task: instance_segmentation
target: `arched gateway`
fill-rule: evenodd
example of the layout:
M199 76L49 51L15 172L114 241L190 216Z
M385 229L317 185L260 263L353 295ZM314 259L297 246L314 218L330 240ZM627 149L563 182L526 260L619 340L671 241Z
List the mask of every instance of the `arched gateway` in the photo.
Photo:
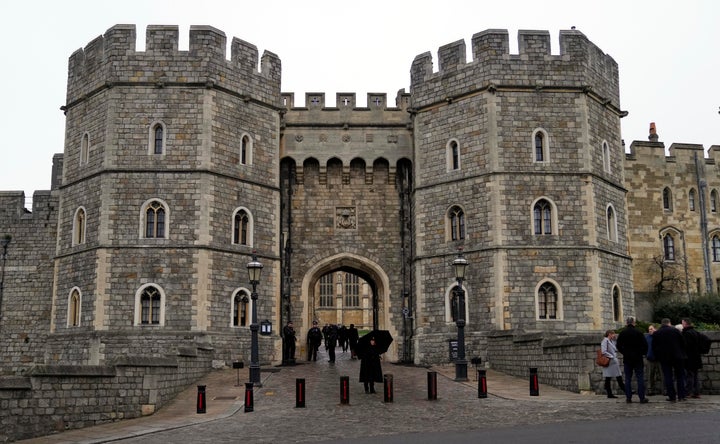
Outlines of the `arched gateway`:
M321 277L336 271L343 271L355 274L367 282L370 290L369 307L364 307L370 311L370 328L389 330L393 337L397 338L398 332L391 321L390 312L387 308L390 303L390 278L378 264L367 258L351 253L341 253L330 256L319 261L307 269L301 284L301 295L302 313L301 318L304 329L301 336L303 342L308 328L317 317L316 310L319 295L316 290L317 284ZM397 347L398 341L394 341L393 345L387 353L387 357L392 360L397 360L398 356ZM330 322L334 322L338 319L334 319Z

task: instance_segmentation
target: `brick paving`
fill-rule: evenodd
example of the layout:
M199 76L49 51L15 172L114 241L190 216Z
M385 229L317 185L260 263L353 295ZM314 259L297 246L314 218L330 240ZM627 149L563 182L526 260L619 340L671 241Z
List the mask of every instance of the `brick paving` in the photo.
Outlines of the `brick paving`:
M529 396L529 381L508 376L491 370L487 370L488 398L478 399L473 367L469 367L470 381L461 383L453 381L455 369L452 365L428 368L383 363L384 373L393 375L393 403L384 403L381 384L377 394L366 394L358 381L359 363L340 351L336 364L330 364L322 353L317 362L300 362L297 366L264 368L262 372L262 386L254 389L254 411L245 413L243 402L248 369L240 370L238 383L238 371L229 369L214 371L197 384L206 386L207 413L196 414L197 388L193 387L180 394L175 400L152 416L102 425L19 442L40 444L49 443L98 443L116 441L127 443L161 443L190 441L195 444L245 441L254 443L277 442L304 442L367 436L464 430L583 420L600 417L652 415L694 411L717 411L720 407L720 396L706 396L701 399L672 404L657 396L650 398L650 404L626 404L623 396L612 400L604 396L570 393L544 385L540 374L540 396ZM295 408L295 382L298 377L306 380L306 408ZM437 400L428 400L427 376L429 371L437 371ZM341 404L340 395L340 376L350 376L349 404Z

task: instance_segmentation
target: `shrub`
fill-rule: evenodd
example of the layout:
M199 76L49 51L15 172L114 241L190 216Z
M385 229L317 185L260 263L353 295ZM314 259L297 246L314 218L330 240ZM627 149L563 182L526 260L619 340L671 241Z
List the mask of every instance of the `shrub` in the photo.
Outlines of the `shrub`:
M720 323L720 298L715 296L705 296L686 302L674 301L662 305L656 308L653 317L654 322L658 322L663 318L668 318L675 324L680 323L682 318L689 318L696 326L696 328L704 330L717 330Z

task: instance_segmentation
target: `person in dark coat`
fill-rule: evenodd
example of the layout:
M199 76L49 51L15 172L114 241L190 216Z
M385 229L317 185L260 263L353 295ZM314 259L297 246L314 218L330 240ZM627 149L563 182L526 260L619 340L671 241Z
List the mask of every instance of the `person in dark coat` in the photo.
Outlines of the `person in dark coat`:
M339 344L344 354L347 351L348 345L347 329L344 325L340 325L338 329L338 334Z
M700 336L693 324L689 319L683 319L682 324L683 328L682 335L685 341L685 347L687 358L685 363L686 393L692 398L700 398L700 392L699 371L702 367L702 362L700 348Z
M673 402L677 400L684 401L686 398L684 370L685 361L687 357L685 350L685 346L683 337L680 331L674 327L669 319L665 318L661 321L661 326L653 335L652 346L655 357L660 363L663 375L663 379L668 401Z
M349 346L351 353L351 359L355 359L357 355L356 352L356 348L358 341L359 337L359 333L355 325L351 323L348 329L347 333Z
M626 403L632 403L632 378L634 372L637 382L637 391L641 403L647 403L644 375L644 356L647 355L648 345L643 333L635 327L636 322L633 317L629 317L626 321L626 328L618 334L617 345L618 351L623 354L623 362L625 378L625 387Z
M334 324L329 324L326 337L326 347L328 351L329 359L329 363L335 363L335 349L337 345L338 335L338 327Z
M318 350L323 340L323 335L319 327L317 321L313 321L312 327L308 330L307 337L307 361L317 361Z
M370 340L370 346L363 350L361 358L359 381L364 383L365 393L376 393L374 386L375 382L383 383L383 377L381 365L381 359L375 347L375 341L372 337Z
M648 396L661 394L663 393L661 372L660 365L654 355L652 348L652 341L653 335L657 328L653 323L648 326L648 333L645 334L646 341L648 345L648 351L646 357L645 373L647 376L647 382L646 387Z
M296 337L293 324L291 321L288 321L286 325L283 329L283 333L284 363L295 363Z

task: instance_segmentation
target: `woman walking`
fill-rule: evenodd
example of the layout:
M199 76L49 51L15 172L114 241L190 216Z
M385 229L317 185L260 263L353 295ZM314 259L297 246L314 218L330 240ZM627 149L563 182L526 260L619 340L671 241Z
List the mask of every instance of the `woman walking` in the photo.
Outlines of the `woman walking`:
M604 338L601 343L601 351L604 356L610 358L610 362L608 366L603 368L604 384L606 393L608 398L617 398L613 393L611 387L611 379L615 378L620 389L625 394L625 387L621 373L617 356L617 350L615 342L617 336L614 330L606 330Z

